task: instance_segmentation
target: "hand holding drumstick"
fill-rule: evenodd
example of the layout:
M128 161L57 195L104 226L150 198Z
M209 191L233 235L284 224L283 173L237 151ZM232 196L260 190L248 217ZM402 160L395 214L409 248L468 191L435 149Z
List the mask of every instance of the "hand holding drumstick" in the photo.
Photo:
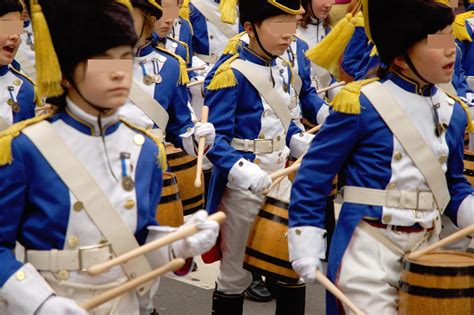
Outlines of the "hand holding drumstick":
M202 184L201 180L202 174L202 166L204 153L205 145L205 137L201 137L199 138L198 151L197 162L196 175L195 184L194 182L195 187L199 188ZM201 116L201 121L203 124L208 122L208 117L209 109L206 105L202 107Z

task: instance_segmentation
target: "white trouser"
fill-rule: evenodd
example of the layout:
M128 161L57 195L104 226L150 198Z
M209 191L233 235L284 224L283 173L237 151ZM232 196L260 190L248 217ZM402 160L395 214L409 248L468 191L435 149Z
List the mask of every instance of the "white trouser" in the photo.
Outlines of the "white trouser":
M247 240L249 232L263 202L264 198L261 194L257 195L249 191L237 190L226 188L219 207L227 216L226 220L221 226L221 237L220 246L222 253L222 257L220 265L220 272L217 281L217 289L224 294L240 294L249 286L252 280L251 274L242 267ZM291 183L286 176L272 191L269 196L285 201L289 200L291 188Z
M443 215L441 216L442 224L442 229L440 234L440 238L442 239L458 231L459 231L459 229L447 216ZM465 237L461 239L444 247L443 248L443 249L448 250L463 251L461 252L466 251L469 246L471 239L467 237Z
M337 285L348 298L366 314L397 315L398 293L399 282L403 266L401 258L358 226L355 230L341 262L337 281ZM404 253L416 248L422 248L437 240L438 236L431 236L427 241L427 232L423 231L415 233L394 232L390 230L376 228L380 233L399 247ZM354 314L348 308L344 306L345 314Z

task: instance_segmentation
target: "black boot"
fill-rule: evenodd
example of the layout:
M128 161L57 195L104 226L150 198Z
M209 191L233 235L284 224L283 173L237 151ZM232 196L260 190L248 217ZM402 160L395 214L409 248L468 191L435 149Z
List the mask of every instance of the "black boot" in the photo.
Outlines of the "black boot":
M275 315L305 315L305 298L306 284L297 284L293 285L285 284L278 282L275 284L276 304L276 310Z
M242 315L243 309L244 293L238 294L225 294L216 290L215 289L213 294L212 307L212 315Z
M249 287L245 290L248 299L252 301L259 302L268 302L272 300L272 296L267 288L263 282L261 277L259 274L252 272L252 282Z

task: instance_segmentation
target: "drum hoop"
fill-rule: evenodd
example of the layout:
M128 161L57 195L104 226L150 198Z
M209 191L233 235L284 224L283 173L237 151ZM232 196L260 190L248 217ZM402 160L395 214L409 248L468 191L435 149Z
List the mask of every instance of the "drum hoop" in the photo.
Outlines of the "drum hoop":
M474 297L474 288L464 288L456 289L458 288L451 289L431 288L412 285L408 283L404 282L400 282L400 290L406 293L411 295L427 297L443 299L444 298L452 299L453 298L466 298L470 297L470 298Z

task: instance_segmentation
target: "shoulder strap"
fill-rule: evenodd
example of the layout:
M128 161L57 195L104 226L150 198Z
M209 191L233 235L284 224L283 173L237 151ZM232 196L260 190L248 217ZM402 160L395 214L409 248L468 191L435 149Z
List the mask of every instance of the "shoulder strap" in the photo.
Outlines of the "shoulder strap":
M159 102L147 93L134 81L133 81L129 96L133 103L143 111L163 132L165 131L169 120L169 115Z
M256 88L259 93L266 101L271 107L281 121L285 130L288 131L289 125L291 121L291 116L289 110L289 105L284 100L276 91L272 86L269 80L263 76L261 71L255 71L254 65L250 63L240 59L236 59L230 64L232 68L237 70L244 75L249 82Z
M29 77L33 77L33 75L35 72L35 67L26 56L26 55L21 52L19 52L16 57L15 59L17 60L21 67L21 71Z
M52 125L47 121L42 121L21 130L33 143L77 199L82 202L87 213L96 225L99 230L112 245L113 250L116 256L126 253L139 246L133 234L125 224L112 204L85 167L77 158L58 134ZM151 267L144 256L140 256L125 263L122 266L129 278L134 278L151 271ZM145 294L153 283L148 283L136 289L139 295Z
M229 39L230 39L237 34L236 31L234 31L230 25L221 21L219 16L208 6L201 0L192 0L191 2L205 17L212 24L217 28Z
M445 175L435 155L426 143L419 132L403 111L398 103L386 88L379 82L374 82L363 87L362 91L366 96L404 148L417 167L423 175L434 196L440 211L443 212L447 206L450 200L450 196Z
M0 131L1 131L5 130L9 128L9 124L7 122L4 118L0 117Z

